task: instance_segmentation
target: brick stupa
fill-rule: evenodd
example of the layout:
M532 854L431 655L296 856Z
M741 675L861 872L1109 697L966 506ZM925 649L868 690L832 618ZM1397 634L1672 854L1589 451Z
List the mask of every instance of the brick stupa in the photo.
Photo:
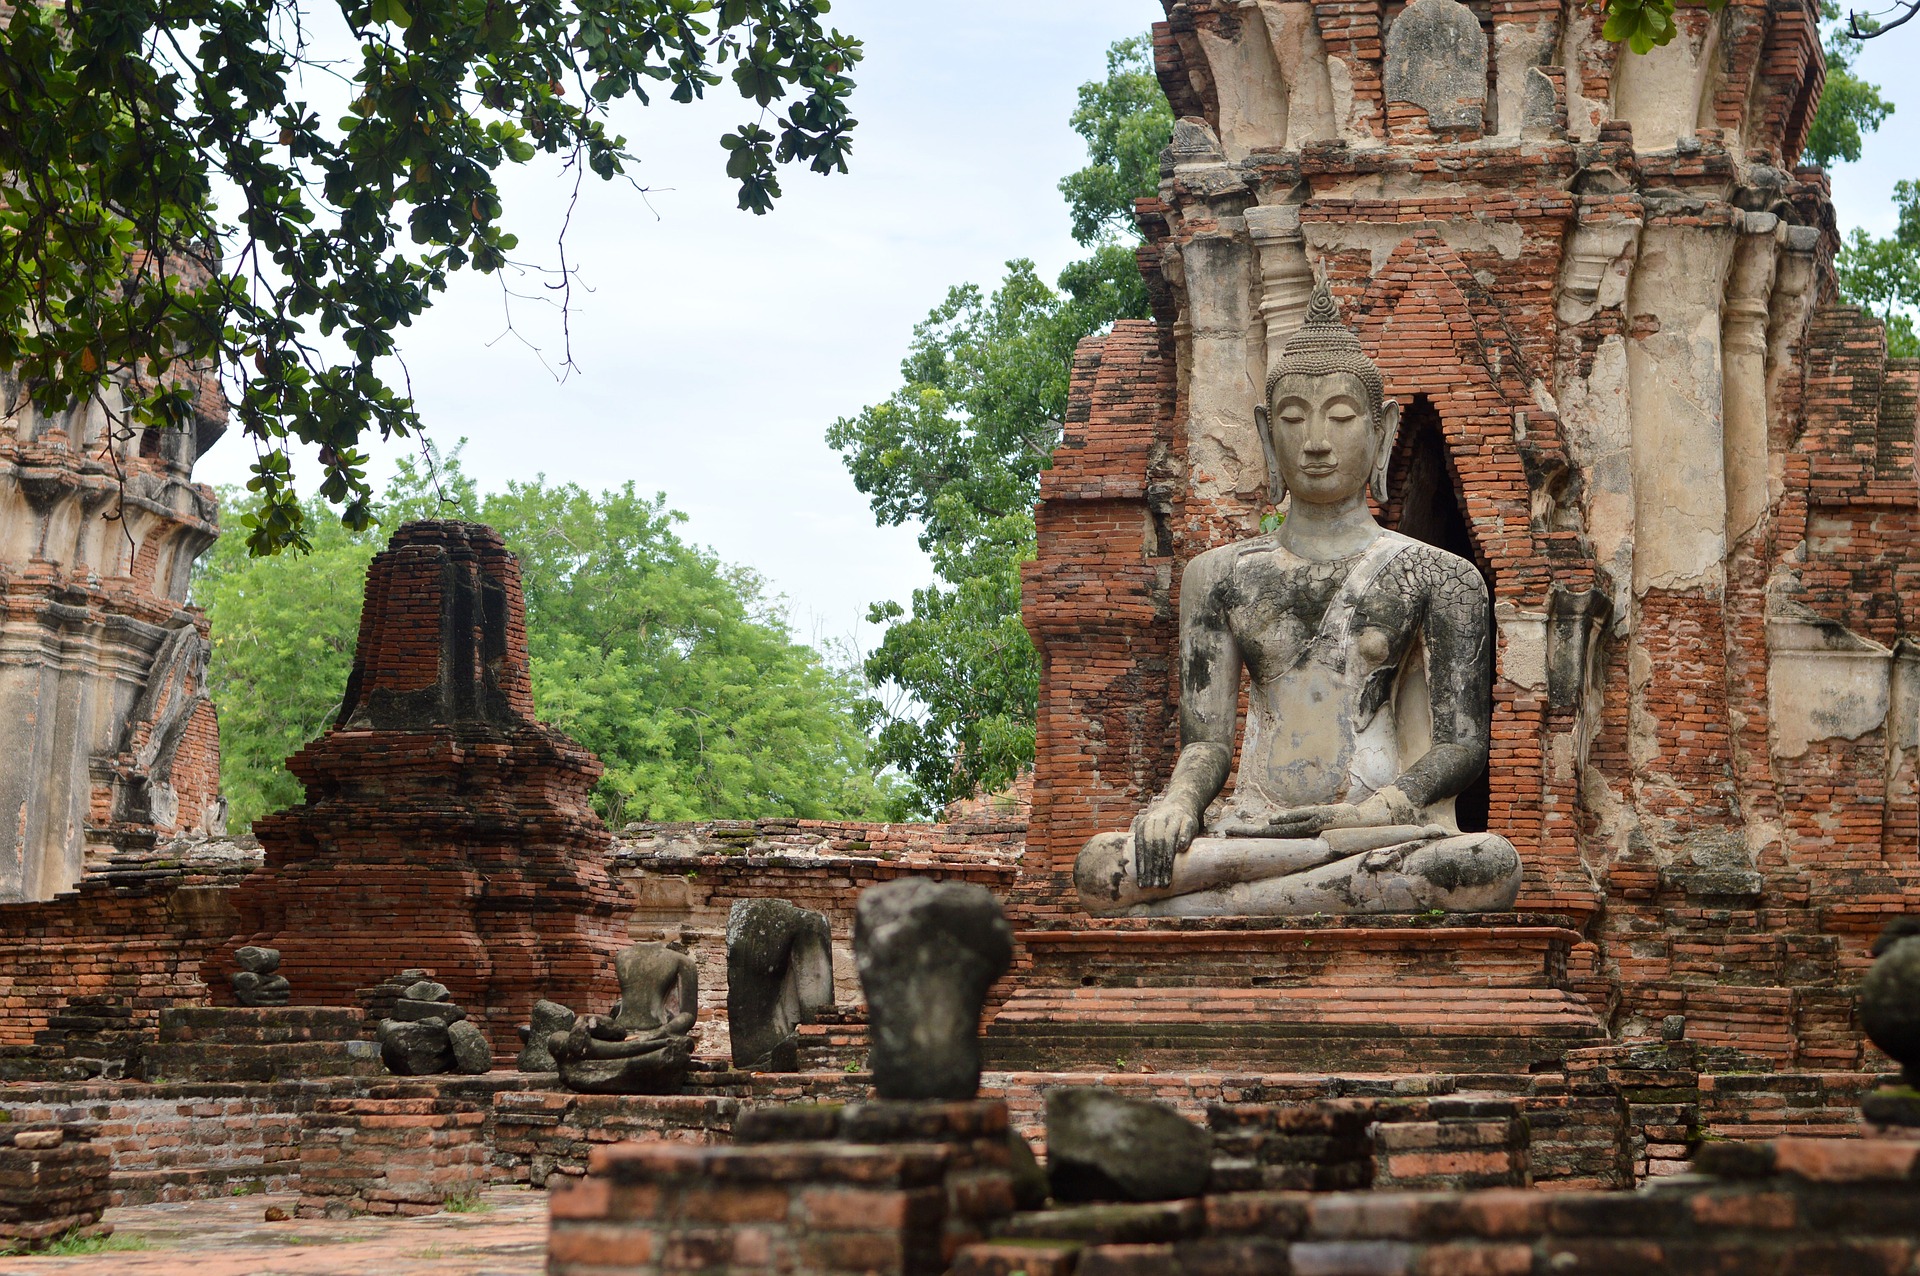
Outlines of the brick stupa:
M583 1008L612 1000L611 954L624 942L620 893L603 868L609 837L588 798L602 765L586 748L534 720L518 563L495 530L459 521L422 521L404 525L370 566L356 653L337 723L287 762L307 790L305 803L255 822L267 861L237 894L243 930L225 949L223 969L231 970L233 949L248 943L278 948L299 1002L356 1005L356 993L407 967L426 967L483 1021L498 1054L518 1049L513 1030L540 996ZM223 973L208 981L224 996Z

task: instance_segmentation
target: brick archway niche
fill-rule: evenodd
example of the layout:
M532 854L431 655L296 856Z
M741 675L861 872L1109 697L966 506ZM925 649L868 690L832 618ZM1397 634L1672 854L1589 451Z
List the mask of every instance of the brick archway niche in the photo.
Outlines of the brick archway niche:
M1389 470L1388 499L1384 514L1385 524L1405 534L1474 562L1488 586L1490 623L1495 579L1476 543L1463 506L1458 477L1447 450L1443 423L1427 394L1415 394L1403 406L1403 417ZM1456 799L1456 816L1463 832L1486 832L1491 793L1490 772L1484 772Z

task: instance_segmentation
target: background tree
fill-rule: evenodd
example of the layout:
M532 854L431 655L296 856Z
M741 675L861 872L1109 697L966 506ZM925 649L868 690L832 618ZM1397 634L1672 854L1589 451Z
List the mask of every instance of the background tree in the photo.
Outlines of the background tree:
M1148 302L1134 256L1133 200L1157 190L1159 155L1171 137L1172 115L1153 72L1149 37L1119 41L1108 50L1107 78L1083 85L1070 124L1088 145L1091 163L1061 181L1077 241L1094 250L1048 286L1027 259L1010 262L1000 287L990 294L971 284L956 286L915 330L901 370L903 384L887 400L836 422L826 433L883 525L918 522L922 547L932 558L937 579L911 597L911 613L897 601L875 604L869 619L892 623L864 672L885 699L873 700L878 759L911 777L924 811L1009 782L1032 763L1039 660L1019 619L1020 563L1032 558L1038 479L1059 440L1074 349L1080 340L1126 317L1148 317Z
M1894 190L1899 223L1891 236L1877 238L1856 227L1843 244L1836 264L1842 298L1876 313L1885 323L1889 352L1893 357L1920 358L1920 334L1916 334L1915 317L1920 314L1920 181L1899 181Z
M222 783L236 830L302 796L282 761L333 722L351 663L367 564L400 522L419 517L467 517L493 524L520 559L527 602L530 672L540 716L598 753L607 767L593 798L607 819L749 818L777 814L821 818L897 818L905 813L893 782L874 778L858 677L795 640L760 578L681 541L672 529L682 516L626 487L593 495L574 485L513 483L506 492L481 494L461 472L455 455L435 480L421 465L404 463L362 532L346 528L309 497L315 541L309 553L253 558L236 537L220 541L196 578L194 596L209 612L216 647L209 677L221 724ZM246 509L260 498L231 488L221 495L227 510Z
M414 402L390 383L397 330L426 310L453 270L499 271L517 244L503 229L495 171L543 152L561 156L573 176L621 177L635 159L605 121L610 103L659 91L687 103L729 76L754 117L720 138L742 207L763 214L778 195L780 164L844 171L854 122L845 105L860 42L821 26L828 0L612 0L608 3L503 4L468 0L335 0L353 51L342 66L314 52L313 27L325 12L297 0L99 0L62 6L19 0L0 35L0 357L46 412L92 399L128 426L188 424L193 392L182 365L211 363L224 380L238 425L262 447L241 524L254 553L309 543L312 508L296 498L287 448L304 444L325 467L319 493L360 530L372 516L362 440L418 431ZM309 82L347 107L331 124L308 94ZM216 210L216 188L232 213L228 224ZM557 287L570 281L563 254ZM116 386L131 400L119 415Z

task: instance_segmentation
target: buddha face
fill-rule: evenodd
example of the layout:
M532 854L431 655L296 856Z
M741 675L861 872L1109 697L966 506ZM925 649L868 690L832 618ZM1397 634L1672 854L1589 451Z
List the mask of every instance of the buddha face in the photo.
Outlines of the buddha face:
M1340 372L1321 375L1286 374L1275 384L1267 416L1269 457L1285 487L1296 499L1315 504L1339 504L1364 495L1370 480L1379 483L1398 417L1398 405L1388 399L1376 420L1362 379L1350 373Z

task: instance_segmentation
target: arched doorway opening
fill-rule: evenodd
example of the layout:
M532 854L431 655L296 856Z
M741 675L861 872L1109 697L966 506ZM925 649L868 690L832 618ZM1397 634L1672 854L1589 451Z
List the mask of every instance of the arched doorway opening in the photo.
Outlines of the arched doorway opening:
M1474 541L1437 409L1425 394L1417 394L1406 404L1389 474L1389 499L1383 520L1402 533L1472 561L1489 587L1488 633L1494 633L1491 602L1494 580ZM1487 831L1490 800L1490 776L1484 771L1456 800L1456 817L1463 832Z

